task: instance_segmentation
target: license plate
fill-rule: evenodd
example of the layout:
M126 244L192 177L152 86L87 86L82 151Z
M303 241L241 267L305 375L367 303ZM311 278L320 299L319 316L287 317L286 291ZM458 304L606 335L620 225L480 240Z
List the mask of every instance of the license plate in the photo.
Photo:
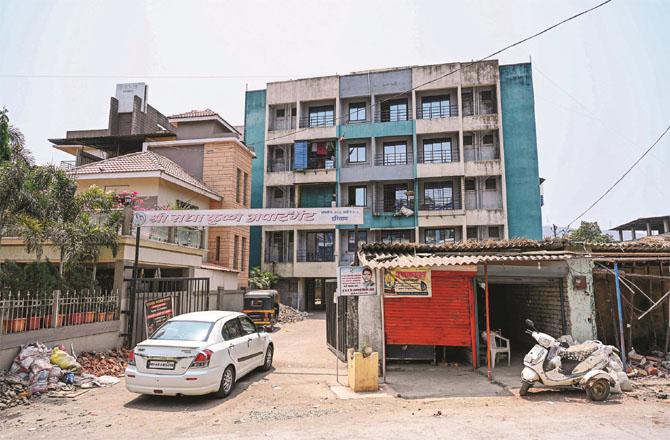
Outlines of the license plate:
M147 368L153 369L170 370L174 370L175 368L175 361L153 360L149 360L147 363Z

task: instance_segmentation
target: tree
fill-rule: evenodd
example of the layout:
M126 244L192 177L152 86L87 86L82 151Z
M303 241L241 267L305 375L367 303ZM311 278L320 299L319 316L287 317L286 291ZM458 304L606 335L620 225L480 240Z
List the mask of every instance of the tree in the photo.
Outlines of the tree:
M7 113L8 113L6 108L0 111L0 163L2 163L10 160L12 155L11 154L10 140L9 127L9 119Z
M579 227L570 232L568 239L573 242L581 242L604 243L612 242L613 241L612 237L602 232L597 222L590 222L582 221Z
M259 267L255 267L250 270L249 283L254 287L261 289L268 289L272 287L279 280L279 276L269 271L262 271Z

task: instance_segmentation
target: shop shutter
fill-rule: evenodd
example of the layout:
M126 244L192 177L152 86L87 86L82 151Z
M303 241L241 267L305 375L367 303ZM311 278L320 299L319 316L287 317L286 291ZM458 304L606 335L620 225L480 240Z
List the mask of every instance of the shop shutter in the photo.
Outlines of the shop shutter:
M431 275L432 291L432 296L428 298L410 297L384 297L386 343L392 345L435 345L461 347L471 347L473 342L472 313L473 309L473 288L472 279L475 272L439 271L432 271Z
M294 170L303 170L307 168L307 163L308 145L307 141L296 141L294 145Z

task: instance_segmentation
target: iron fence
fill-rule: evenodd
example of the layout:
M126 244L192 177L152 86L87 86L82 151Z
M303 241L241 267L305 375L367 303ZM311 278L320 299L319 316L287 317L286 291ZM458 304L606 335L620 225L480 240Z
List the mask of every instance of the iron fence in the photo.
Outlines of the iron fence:
M406 198L401 198L397 199L393 198L384 198L380 199L377 199L374 204L374 212L379 213L400 213L402 208L406 208L412 210L414 209L414 201Z
M434 151L419 151L417 155L417 163L448 163L457 162L460 160L459 155L459 151L457 147L452 149L446 149Z
M2 324L0 334L18 333L43 329L62 327L116 320L119 316L119 290L110 290L87 289L75 291L0 291L0 320Z

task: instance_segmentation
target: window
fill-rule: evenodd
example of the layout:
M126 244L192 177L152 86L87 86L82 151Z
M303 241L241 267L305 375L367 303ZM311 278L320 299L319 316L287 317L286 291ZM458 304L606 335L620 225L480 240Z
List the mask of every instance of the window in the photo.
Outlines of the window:
M466 179L465 182L465 190L468 191L475 191L476 189L476 183L475 179Z
M215 261L220 261L221 240L221 239L220 235L216 237L215 254Z
M407 144L404 142L392 142L388 143L383 143L383 165L386 166L394 165L407 164Z
M366 102L360 102L358 103L349 103L349 122L357 122L366 121Z
M275 110L275 117L278 118L284 118L285 116L285 109L281 108Z
M241 189L242 171L239 169L237 169L236 174L236 202L240 203L241 197Z
M397 243L409 243L411 240L411 231L407 230L386 230L381 233L382 242L386 244Z
M451 138L442 138L440 139L427 139L423 141L423 163L445 163L452 162L452 151Z
M453 242L455 241L455 228L444 228L442 229L427 229L425 232L425 244L443 244Z
M276 199L283 199L284 195L284 191L280 188L275 188L273 191L273 197Z
M493 145L493 139L494 139L492 134L486 134L488 135L484 135L482 139L482 144L487 145Z
M491 238L500 238L500 228L497 226L491 226L489 227L488 228L488 237Z
M409 203L407 192L408 190L408 186L405 182L400 184L386 184L383 188L383 208L384 212L395 212L399 210L403 207L407 207Z
M463 138L463 142L464 146L472 146L473 144L473 136L471 135L464 135Z
M425 182L424 187L422 209L429 210L439 210L452 209L454 208L453 199L453 185L451 181L445 182Z
M406 99L400 99L396 100L392 100L388 101L382 103L381 112L381 122L403 121L408 119L408 105Z
M462 104L462 110L463 116L472 116L474 113L473 96L472 89L464 89L461 94Z
M331 106L327 106L309 107L309 116L308 127L321 127L330 126L334 125L334 106L330 105Z
M487 90L483 91L480 91L480 114L493 114L497 112L496 105L494 97L494 92L491 90Z
M497 188L497 179L494 177L490 177L485 180L485 189L488 190L496 190Z
M241 262L240 266L242 271L246 270L245 269L246 263L245 265L246 259L246 250L247 244L246 246L247 241L246 237L242 237L241 242Z
M247 205L248 197L248 173L244 172L243 175L243 204L246 208Z
M348 190L348 206L363 207L367 205L366 186L350 186Z
M166 323L150 336L150 339L161 340L195 341L206 341L211 330L212 324L211 322L190 321L181 321L170 321Z
M357 251L355 238L355 232L353 231L349 231L348 234L348 244L347 248L348 252L355 252ZM358 234L358 239L360 243L366 243L367 241L367 231L359 231Z
M235 269L239 269L239 236L235 235L234 238L233 259L233 268Z
M474 227L467 227L466 232L468 241L469 240L477 240L478 238L478 227L476 226L472 226Z
M257 329L255 325L249 318L245 316L242 316L237 319L239 319L242 330L243 335L248 335L252 334L257 333Z
M180 200L176 200L176 204L178 209L185 210L195 210L199 209L199 207L193 204Z
M361 163L366 163L366 144L350 144L348 148L348 163L352 164Z
M334 232L330 231L324 231L322 232L307 232L305 235L305 251L301 259L302 261L313 262L317 262L334 261Z
M242 336L242 329L238 319L233 319L224 323L222 329L222 333L223 339L227 341L238 338Z
M297 115L297 108L295 107L294 106L291 110L291 116L294 117Z
M451 116L450 111L450 95L444 95L442 96L434 96L422 98L421 118L427 119L447 117Z

